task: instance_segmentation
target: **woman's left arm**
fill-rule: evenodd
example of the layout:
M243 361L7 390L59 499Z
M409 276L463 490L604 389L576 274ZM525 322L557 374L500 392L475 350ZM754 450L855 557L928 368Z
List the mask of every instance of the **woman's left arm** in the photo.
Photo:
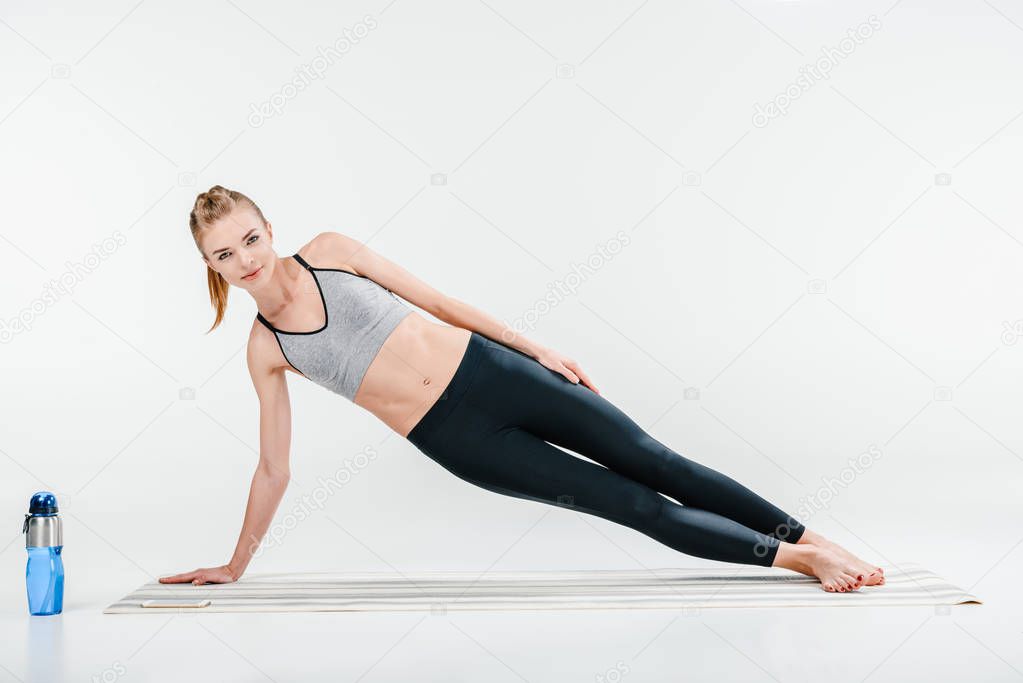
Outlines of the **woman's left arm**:
M315 238L326 241L328 250L343 262L354 268L358 274L363 275L446 323L475 332L531 356L544 366L561 374L574 384L581 382L596 393L600 393L576 361L552 349L536 343L515 331L496 318L464 302L441 293L397 264L387 259L367 246L341 233L325 232Z
M586 373L581 369L576 361L550 348L538 345L513 330L500 321L486 313L462 301L445 296L445 302L438 317L452 325L475 331L494 340L519 350L531 356L544 366L561 374L574 384L581 383L596 393L600 393Z

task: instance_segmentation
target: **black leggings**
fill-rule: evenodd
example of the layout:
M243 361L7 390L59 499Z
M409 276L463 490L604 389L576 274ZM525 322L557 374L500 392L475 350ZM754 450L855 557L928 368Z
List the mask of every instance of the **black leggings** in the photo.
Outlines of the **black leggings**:
M683 553L712 560L772 567L781 540L795 543L806 530L800 522L729 477L680 455L653 438L617 407L581 383L576 384L527 355L473 332L464 356L446 390L406 438L420 450L459 478L497 493L582 511L629 527ZM576 457L551 444L576 452L595 462Z

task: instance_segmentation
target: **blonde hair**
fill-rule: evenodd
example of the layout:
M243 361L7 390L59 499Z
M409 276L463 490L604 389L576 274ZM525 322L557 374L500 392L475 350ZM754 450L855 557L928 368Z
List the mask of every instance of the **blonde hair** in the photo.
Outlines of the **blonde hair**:
M237 208L251 209L265 226L266 221L261 210L250 198L240 192L228 189L219 185L215 185L207 191L199 194L196 199L189 220L191 233L197 247L202 251L199 240L200 231L211 226L221 219L229 215ZM226 308L229 289L229 283L208 264L207 268L208 286L211 304L216 313L215 321L207 333L213 330L222 322Z

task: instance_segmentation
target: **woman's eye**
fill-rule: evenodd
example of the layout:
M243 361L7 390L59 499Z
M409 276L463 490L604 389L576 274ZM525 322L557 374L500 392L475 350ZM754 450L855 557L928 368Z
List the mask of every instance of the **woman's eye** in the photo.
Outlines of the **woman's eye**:
M247 242L247 244L251 244L254 241L258 240L259 236L257 235L252 235ZM224 258L230 254L230 252L223 252L218 256L218 260L224 260Z

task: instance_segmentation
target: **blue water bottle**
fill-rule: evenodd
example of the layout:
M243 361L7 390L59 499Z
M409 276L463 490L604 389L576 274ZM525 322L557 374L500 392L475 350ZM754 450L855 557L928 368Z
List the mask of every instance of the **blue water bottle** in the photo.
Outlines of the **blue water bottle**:
M42 491L34 494L30 502L30 511L25 516L22 532L26 535L26 547L28 554L26 581L29 610L32 615L53 615L62 613L64 578L64 570L61 556L62 546L62 522L59 516L56 498L51 492Z

